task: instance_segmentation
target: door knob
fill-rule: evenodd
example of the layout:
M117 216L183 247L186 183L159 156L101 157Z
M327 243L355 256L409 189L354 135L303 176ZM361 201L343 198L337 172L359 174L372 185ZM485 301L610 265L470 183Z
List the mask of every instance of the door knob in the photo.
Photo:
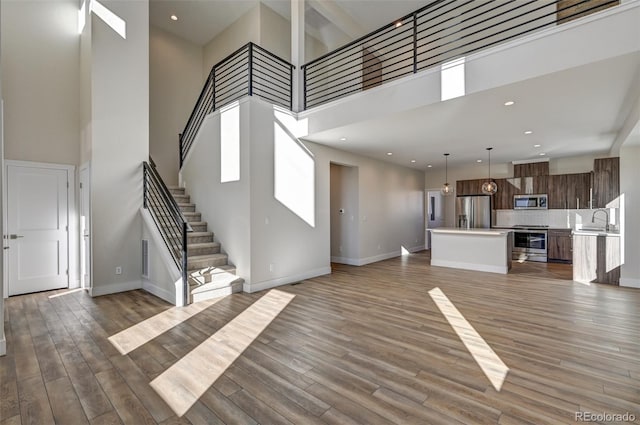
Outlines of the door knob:
M25 237L22 235L12 234L8 236L10 237L9 238L13 240L16 239Z

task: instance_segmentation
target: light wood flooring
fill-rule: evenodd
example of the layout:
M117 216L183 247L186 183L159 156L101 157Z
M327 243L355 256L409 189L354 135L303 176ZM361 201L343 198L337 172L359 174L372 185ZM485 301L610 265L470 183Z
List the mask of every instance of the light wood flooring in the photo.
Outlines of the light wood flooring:
M635 423L640 423L640 291L600 284L585 285L562 279L570 275L570 265L516 264L509 276L430 267L426 252L359 267L334 265L333 274L278 288L296 296L249 347L180 419L148 384L267 293L235 294L215 303L124 356L106 338L172 307L142 290L91 299L84 291L48 298L59 291L15 297L6 300L7 357L0 357L0 424L241 424L571 424L576 411L635 414ZM428 293L437 286L509 368L500 392L496 391Z

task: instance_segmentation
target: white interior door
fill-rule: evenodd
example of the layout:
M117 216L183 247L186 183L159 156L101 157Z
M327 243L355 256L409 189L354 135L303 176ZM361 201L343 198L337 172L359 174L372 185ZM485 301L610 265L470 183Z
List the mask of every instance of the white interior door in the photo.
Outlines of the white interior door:
M426 191L426 229L432 229L443 226L444 222L444 211L443 196L441 192L437 190L430 190ZM426 230L425 239L425 249L431 249L431 233Z
M91 221L90 206L90 171L89 167L84 167L80 169L79 181L80 179L80 212L81 256L80 262L81 271L80 275L82 288L91 288Z
M14 295L68 287L69 283L68 268L68 227L69 223L68 192L68 170L53 167L27 166L8 164L7 169L7 223L6 242L9 247L8 276L8 291L10 296Z

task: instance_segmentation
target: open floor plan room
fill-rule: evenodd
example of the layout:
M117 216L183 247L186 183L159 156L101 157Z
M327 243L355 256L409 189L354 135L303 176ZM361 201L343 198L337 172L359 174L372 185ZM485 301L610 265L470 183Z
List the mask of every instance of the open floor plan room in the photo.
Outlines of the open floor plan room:
M240 293L178 309L142 290L92 298L82 291L61 290L13 297L6 301L7 356L0 358L0 424L156 424L315 424L456 424L564 424L595 417L599 423L628 422L640 423L640 291L602 284L582 284L570 280L571 265L516 263L507 275L431 267L427 250L360 267L334 265L332 274L269 291Z

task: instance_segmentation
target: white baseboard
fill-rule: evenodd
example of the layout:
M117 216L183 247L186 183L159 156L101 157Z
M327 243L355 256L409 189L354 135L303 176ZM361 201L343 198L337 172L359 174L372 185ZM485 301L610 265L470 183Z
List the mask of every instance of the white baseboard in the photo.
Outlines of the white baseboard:
M0 356L2 356L6 355L6 339L2 338L1 340L0 338Z
M271 280L254 283L249 283L245 282L243 285L243 291L250 293L272 288L319 276L329 274L331 273L331 267L328 266L305 272L297 275L287 276Z
M159 286L154 282L148 279L143 277L142 280L142 289L164 300L173 305L177 305L176 304L175 294Z
M119 283L107 284L97 286L93 286L90 290L90 295L94 297L117 293L122 292L133 290L142 289L142 283L140 279L135 281L123 282Z
M619 283L620 287L640 288L640 279L626 278L620 278Z
M337 263L351 265L356 266L360 266L384 260L401 256L402 252L399 250L391 252L380 254L375 256L360 258L338 257L331 256L331 261ZM407 248L408 251L412 253L418 252L424 250L424 245L420 245L415 247Z
M444 260L432 259L431 262L431 266L435 266L453 268L476 271L496 273L503 274L507 274L508 270L508 266L499 266L460 262Z

